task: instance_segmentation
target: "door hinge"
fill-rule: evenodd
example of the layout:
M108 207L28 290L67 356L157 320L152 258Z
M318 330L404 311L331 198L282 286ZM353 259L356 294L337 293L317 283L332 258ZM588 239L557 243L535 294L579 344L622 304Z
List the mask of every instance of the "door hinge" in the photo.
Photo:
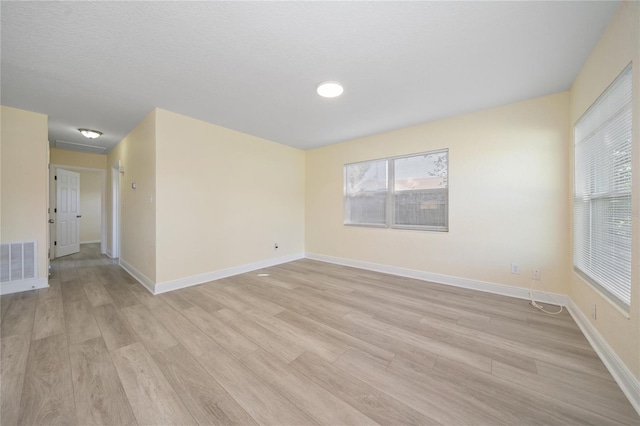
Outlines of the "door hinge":
M54 213L57 213L57 208L54 208Z
M57 246L57 241L54 241L54 246Z
M57 176L58 175L54 176L54 180L57 180Z

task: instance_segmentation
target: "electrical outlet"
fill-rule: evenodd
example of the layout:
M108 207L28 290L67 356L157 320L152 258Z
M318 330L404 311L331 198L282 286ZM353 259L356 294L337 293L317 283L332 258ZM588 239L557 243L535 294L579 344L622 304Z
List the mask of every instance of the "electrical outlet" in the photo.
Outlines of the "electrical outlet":
M520 274L520 268L519 264L513 263L511 265L511 273L514 274Z
M279 248L279 244L278 243L274 243L274 250L277 250Z
M532 279L536 281L540 281L541 277L541 272L539 268L536 268L532 270Z
M591 318L595 320L597 316L597 310L596 305L595 303L591 305Z

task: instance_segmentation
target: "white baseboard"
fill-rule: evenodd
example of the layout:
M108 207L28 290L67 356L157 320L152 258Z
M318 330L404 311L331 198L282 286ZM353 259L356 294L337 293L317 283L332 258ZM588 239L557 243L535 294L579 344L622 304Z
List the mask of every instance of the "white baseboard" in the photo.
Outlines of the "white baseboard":
M121 258L119 260L119 265L124 269L131 275L147 289L150 293L155 294L155 285L153 281L148 277L130 264Z
M38 289L47 288L49 287L48 280L46 279L27 279L29 280L24 280L9 282L5 282L0 284L0 295L5 295Z
M298 253L260 261L220 270L164 282L155 285L155 294L159 294L175 290L200 284L265 268L301 259L305 257L303 253Z
M430 282L458 287L527 300L530 299L528 288L519 287L465 278L404 268L343 258L311 253L306 253L305 258L331 263L399 276L417 279ZM569 299L568 296L560 294L536 290L533 291L536 301L551 304L561 304L566 307Z
M80 241L80 244L86 244L101 243L101 240L92 240L88 241Z
M569 312L593 348L605 365L613 377L636 411L640 414L640 382L626 366L584 314L570 298L567 308Z
M113 254L111 250L107 248L105 253L109 258L113 258Z

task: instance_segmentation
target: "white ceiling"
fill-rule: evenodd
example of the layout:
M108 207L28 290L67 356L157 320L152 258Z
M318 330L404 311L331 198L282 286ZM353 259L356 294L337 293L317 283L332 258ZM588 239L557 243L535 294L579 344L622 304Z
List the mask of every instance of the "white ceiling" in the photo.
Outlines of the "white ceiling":
M1 103L49 115L49 140L113 147L155 106L295 147L307 149L567 90L618 6L618 2L148 2L1 2ZM346 92L338 99L322 99L314 92L318 83L328 79L342 82ZM103 137L90 142L76 131L79 126L104 131Z

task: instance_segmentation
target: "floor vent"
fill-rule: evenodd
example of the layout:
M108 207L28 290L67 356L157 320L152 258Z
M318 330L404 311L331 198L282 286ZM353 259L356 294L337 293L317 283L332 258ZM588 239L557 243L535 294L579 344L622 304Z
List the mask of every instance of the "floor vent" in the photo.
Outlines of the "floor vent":
M0 282L4 283L32 279L36 278L36 241L28 241L24 242L2 243L0 246Z

